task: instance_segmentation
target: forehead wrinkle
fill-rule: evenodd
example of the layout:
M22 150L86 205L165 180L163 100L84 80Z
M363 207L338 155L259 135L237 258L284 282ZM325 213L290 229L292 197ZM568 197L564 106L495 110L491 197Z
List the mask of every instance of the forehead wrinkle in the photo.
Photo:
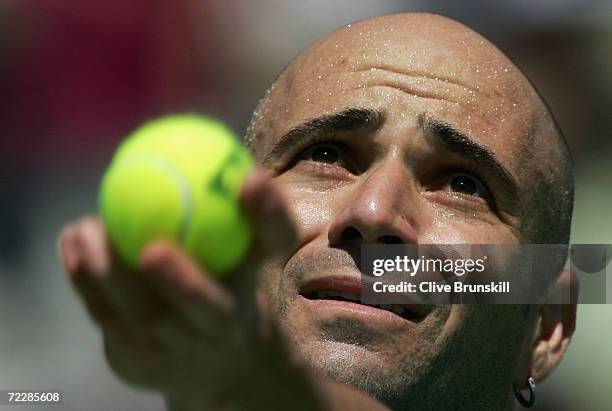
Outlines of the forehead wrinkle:
M464 94L465 90L450 90L448 87L444 89L437 88L433 88L427 85L420 84L418 80L414 81L414 78L419 78L419 76L415 77L401 73L391 72L385 72L391 74L385 76L383 72L383 77L374 74L365 80L357 84L352 90L363 89L369 87L387 87L404 92L409 95L427 99L438 100L460 105L467 100L459 98L458 94ZM448 85L444 82L440 82L441 86ZM433 78L431 81L434 82Z
M508 95L508 87L526 85L519 78L522 74L507 57L492 43L468 27L444 17L419 13L409 13L376 17L355 23L350 27L344 27L326 36L325 40L319 42L310 50L327 61L321 64L321 60L315 60L317 72L328 69L342 68L334 61L339 55L349 60L349 64L359 70L362 64L368 60L377 68L452 82L473 92L478 92L497 97Z
M390 64L384 64L380 63L378 64L370 64L362 66L357 66L354 71L356 72L372 70L381 70L379 71L403 75L410 77L422 78L434 81L461 87L461 88L476 92L475 88L471 87L468 83L455 78L452 76L446 76L442 74L430 74L425 71L419 70L418 69L402 68L396 67Z
M454 101L448 98L440 97L434 93L430 93L426 91L419 91L403 86L399 86L390 82L379 82L381 83L367 84L364 85L371 88L378 87L385 87L390 88L394 90L400 91L414 97L433 100L444 101L449 103L458 105L461 104L457 101ZM356 87L352 89L354 90L364 89L365 87Z

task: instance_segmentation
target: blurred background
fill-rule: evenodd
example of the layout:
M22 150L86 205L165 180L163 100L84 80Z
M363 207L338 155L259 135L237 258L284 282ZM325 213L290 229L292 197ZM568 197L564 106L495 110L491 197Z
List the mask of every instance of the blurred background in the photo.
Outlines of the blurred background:
M189 111L217 116L242 135L258 99L285 64L311 42L335 28L364 17L400 11L428 11L443 14L467 24L491 39L527 74L550 105L568 139L575 157L577 191L572 243L612 243L612 183L612 3L605 0L426 1L377 0L298 1L278 0L197 1L193 0L158 1L4 0L0 2L0 203L0 388L63 389L66 410L163 410L161 397L127 387L113 376L105 363L99 335L66 280L56 254L57 235L64 224L83 215L96 213L96 195L101 175L120 139L144 120L166 113ZM563 363L539 388L539 410L612 410L612 305L580 305L577 333Z

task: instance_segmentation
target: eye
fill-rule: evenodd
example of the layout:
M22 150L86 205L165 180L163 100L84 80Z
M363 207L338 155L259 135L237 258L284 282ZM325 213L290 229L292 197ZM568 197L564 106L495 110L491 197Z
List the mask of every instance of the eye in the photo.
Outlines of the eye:
M314 176L328 180L334 178L349 178L360 173L359 160L352 147L341 141L336 140L332 138L328 138L322 141L316 141L312 142L302 149L296 147L295 153L285 169L308 175Z
M448 182L448 190L455 193L459 193L471 196L481 197L486 199L488 195L488 192L483 183L479 179L474 176L464 173L452 175Z
M340 159L340 153L337 147L329 144L319 144L307 150L304 155L304 158L310 160L317 162L321 162L331 164L337 164Z

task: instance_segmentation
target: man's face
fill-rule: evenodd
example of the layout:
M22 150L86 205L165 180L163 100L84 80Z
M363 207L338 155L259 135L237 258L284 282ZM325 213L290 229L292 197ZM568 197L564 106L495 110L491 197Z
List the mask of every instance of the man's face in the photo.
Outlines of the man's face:
M533 92L517 69L491 45L463 27L439 18L422 16L410 22L387 17L362 22L330 35L297 57L272 90L260 121L263 135L255 150L259 162L277 172L275 178L284 191L298 228L299 245L288 261L271 261L264 269L262 283L280 316L283 327L309 363L326 375L355 385L391 403L431 404L431 396L458 398L456 393L435 391L456 381L464 396L486 384L489 395L498 397L509 390L525 343L533 330L534 316L523 306L492 307L453 305L415 307L402 313L395 306L386 310L335 301L359 294L360 280L356 249L361 244L384 243L429 244L513 244L521 242L519 203L527 184L526 151L538 112Z

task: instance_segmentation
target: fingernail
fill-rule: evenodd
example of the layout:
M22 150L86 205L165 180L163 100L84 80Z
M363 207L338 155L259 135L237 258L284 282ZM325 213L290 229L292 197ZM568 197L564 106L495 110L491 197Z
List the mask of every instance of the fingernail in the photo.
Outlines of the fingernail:
M110 268L110 264L105 246L105 239L100 234L97 228L92 222L83 226L83 233L85 238L87 250L88 250L89 263L91 270L96 276L101 277L105 276Z
M78 262L78 258L76 254L73 249L73 244L74 229L68 228L62 233L58 242L58 253L66 271L70 274L74 275L75 274Z

